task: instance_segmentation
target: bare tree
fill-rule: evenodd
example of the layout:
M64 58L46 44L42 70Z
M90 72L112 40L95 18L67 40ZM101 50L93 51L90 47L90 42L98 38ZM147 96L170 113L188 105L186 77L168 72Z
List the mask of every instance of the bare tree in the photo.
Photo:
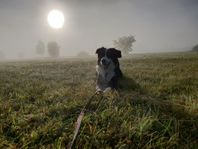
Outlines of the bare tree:
M197 52L198 52L198 44L196 45L192 48L192 51Z
M89 53L85 51L80 51L77 55L77 57L84 58L89 57Z
M114 43L115 48L117 48L123 52L123 55L128 55L133 49L132 50L133 43L137 40L135 40L134 36L130 35L131 36L124 36L117 39L119 40L115 40L113 41Z
M51 42L49 42L47 46L48 48L48 52L50 56L55 58L59 57L59 52L60 48L58 44L56 43L58 42L53 41Z
M45 45L43 41L39 40L36 46L36 53L39 55L43 56L45 53Z

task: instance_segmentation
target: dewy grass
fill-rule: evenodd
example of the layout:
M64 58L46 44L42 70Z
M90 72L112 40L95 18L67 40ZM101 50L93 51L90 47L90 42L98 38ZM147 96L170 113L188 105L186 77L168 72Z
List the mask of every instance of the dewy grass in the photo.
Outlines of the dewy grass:
M120 64L124 74L124 78L120 82L120 89L119 93L113 93L105 94L104 98L99 103L99 97L94 97L93 101L87 110L82 123L79 134L73 148L198 148L198 105L198 91L198 55L187 53L179 53L181 54L153 55L136 56L121 60ZM76 121L80 111L90 97L95 91L95 80L96 82L95 69L96 61L90 60L85 61L77 60L67 60L63 61L23 62L0 63L0 148L65 148L72 139Z

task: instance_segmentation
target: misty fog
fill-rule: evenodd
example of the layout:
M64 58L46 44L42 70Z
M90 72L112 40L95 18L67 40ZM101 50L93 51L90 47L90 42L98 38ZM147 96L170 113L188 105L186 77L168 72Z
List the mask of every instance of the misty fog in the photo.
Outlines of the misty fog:
M188 50L193 46L198 43L198 0L41 0L0 0L0 51L7 59L24 57L27 58L32 58L36 57L35 48L38 41L41 40L46 44L51 41L56 41L60 47L60 56L73 56L82 51L86 51L93 55L95 54L95 49L102 46L113 47L113 40L117 40L120 36L134 35L136 40L133 47L134 53L153 52L158 52L181 51ZM48 12L53 9L59 9L65 14L65 23L63 28L57 30L50 28L47 22L47 18Z

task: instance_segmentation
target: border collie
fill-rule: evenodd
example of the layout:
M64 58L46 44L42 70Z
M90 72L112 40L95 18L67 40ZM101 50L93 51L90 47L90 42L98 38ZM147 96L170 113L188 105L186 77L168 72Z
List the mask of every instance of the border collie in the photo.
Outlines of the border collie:
M121 51L118 50L114 48L109 48L109 49L102 47L96 50L96 54L98 54L98 63L96 66L97 80L96 85L96 89L98 92L103 91L105 92L110 89L117 90L118 88L118 79L122 77L122 72L120 69L120 67L118 59L122 57L121 55Z

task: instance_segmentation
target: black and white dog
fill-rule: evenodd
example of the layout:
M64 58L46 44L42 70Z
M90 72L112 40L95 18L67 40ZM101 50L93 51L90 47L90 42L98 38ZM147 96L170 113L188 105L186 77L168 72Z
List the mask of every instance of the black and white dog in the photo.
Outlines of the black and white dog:
M109 49L102 47L96 50L96 54L98 54L98 63L96 66L97 79L96 88L97 91L104 91L104 92L110 89L118 89L118 79L122 77L122 72L121 72L119 63L118 58L121 58L121 51L118 50L114 48L109 48Z

